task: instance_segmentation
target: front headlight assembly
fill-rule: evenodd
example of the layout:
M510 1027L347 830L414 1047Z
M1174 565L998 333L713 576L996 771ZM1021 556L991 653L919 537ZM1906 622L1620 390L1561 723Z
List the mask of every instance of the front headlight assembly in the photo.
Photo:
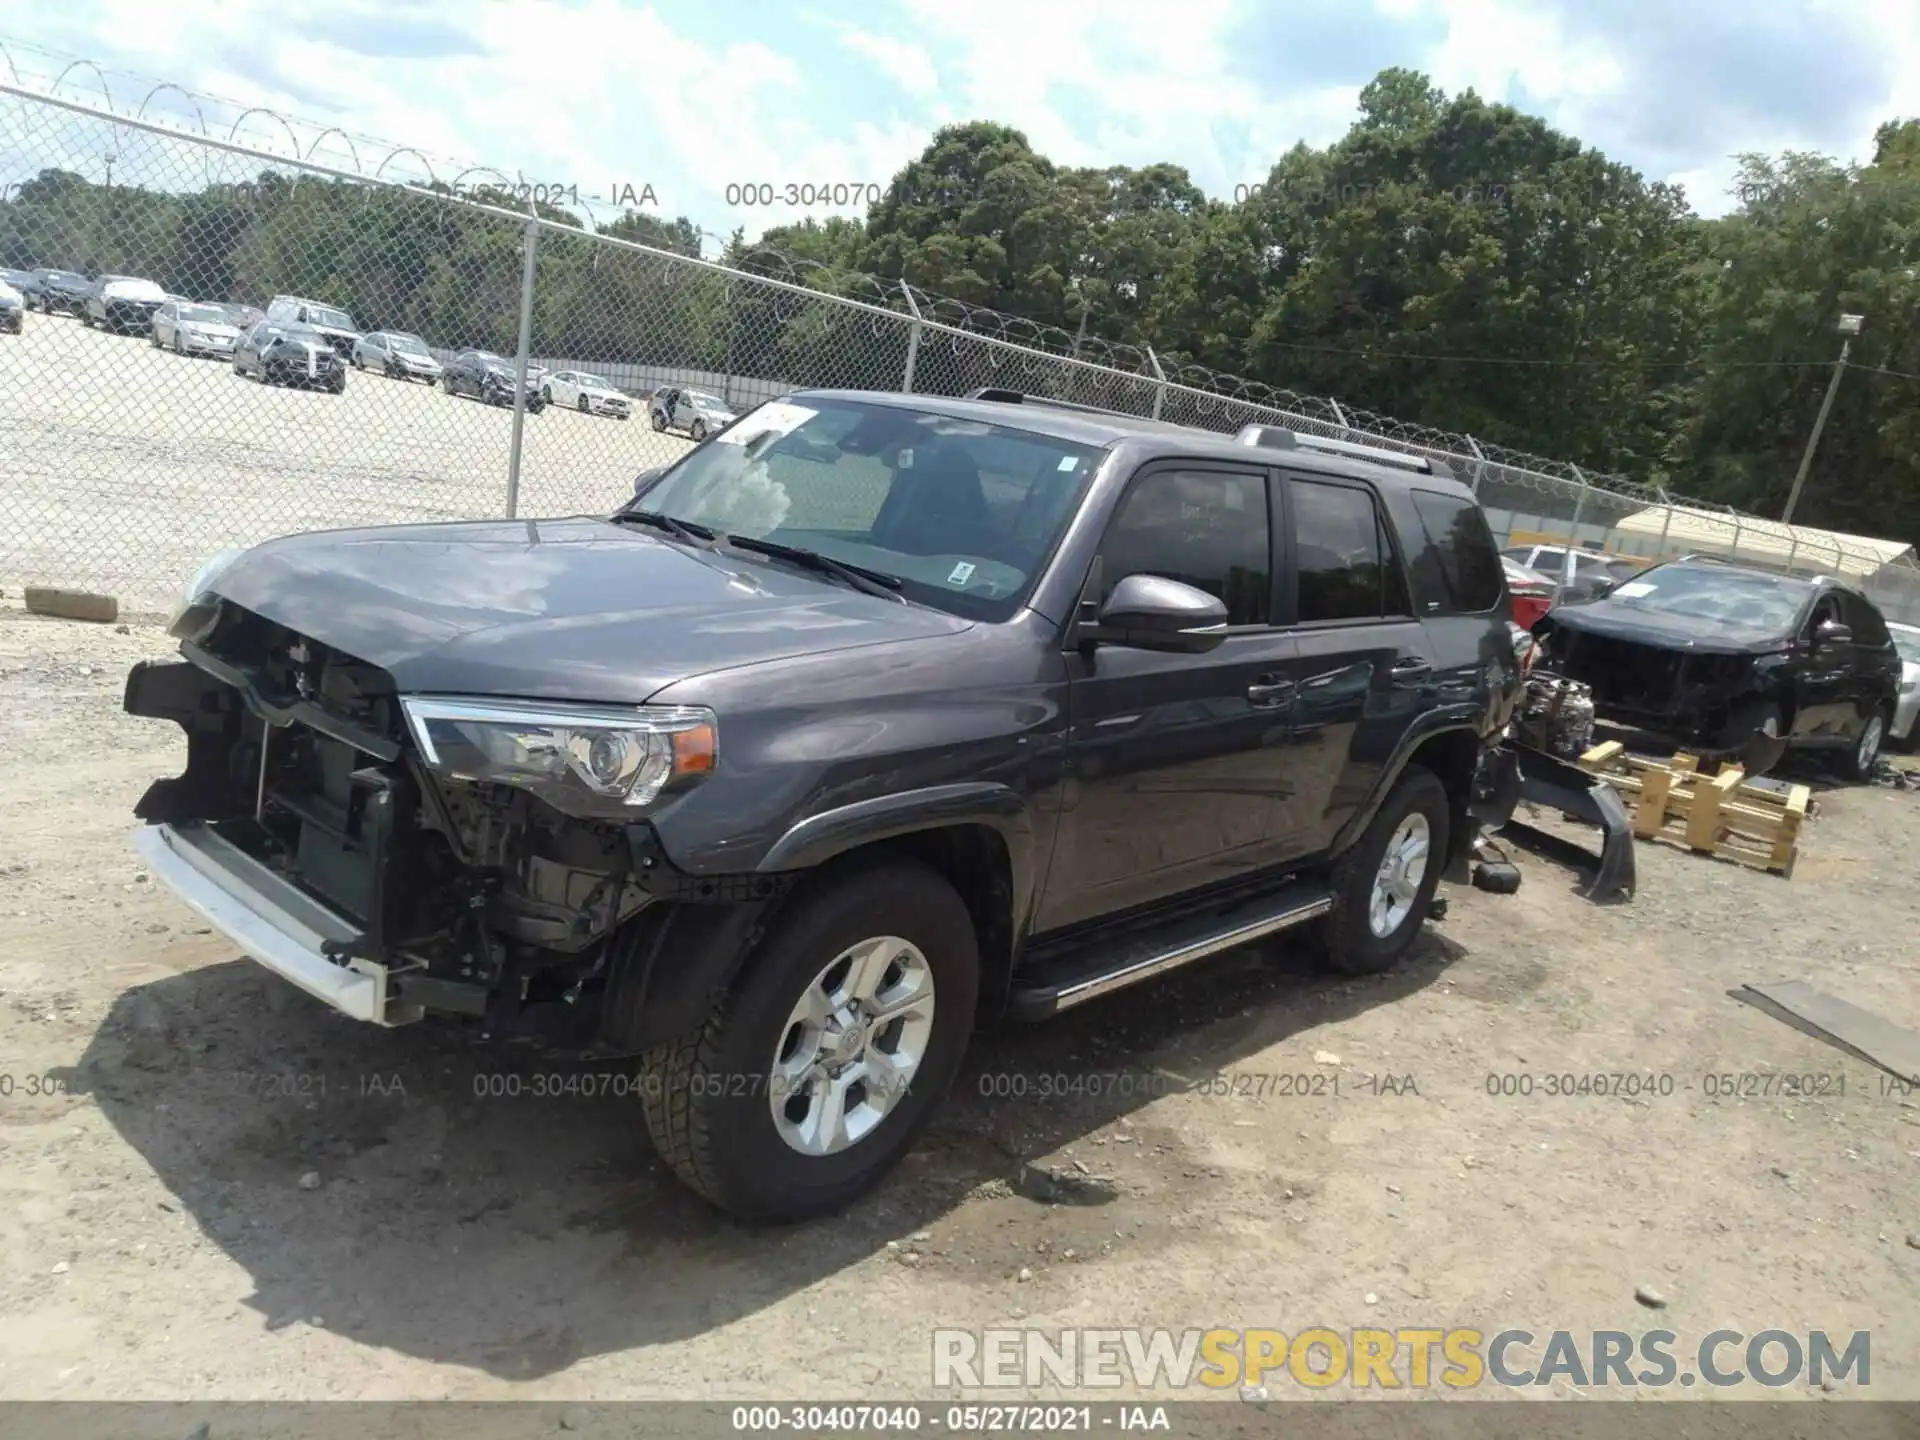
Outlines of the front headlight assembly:
M220 551L206 561L187 583L169 620L169 633L178 639L199 640L211 626L217 612L216 597L213 588L220 576L233 561L245 553L242 548L228 548Z
M713 771L718 757L714 713L701 707L667 706L616 707L417 696L401 700L410 729L426 767L453 780L506 785L530 792L568 815L629 817L662 796L689 786Z

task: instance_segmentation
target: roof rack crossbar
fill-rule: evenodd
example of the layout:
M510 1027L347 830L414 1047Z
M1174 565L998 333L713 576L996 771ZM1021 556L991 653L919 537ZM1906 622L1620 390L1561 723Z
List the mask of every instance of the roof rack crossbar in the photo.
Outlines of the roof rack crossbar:
M1242 427L1237 436L1241 443L1266 448L1306 448L1328 453L1352 456L1418 473L1453 478L1453 471L1441 461L1384 447L1339 440L1258 423L1251 423Z

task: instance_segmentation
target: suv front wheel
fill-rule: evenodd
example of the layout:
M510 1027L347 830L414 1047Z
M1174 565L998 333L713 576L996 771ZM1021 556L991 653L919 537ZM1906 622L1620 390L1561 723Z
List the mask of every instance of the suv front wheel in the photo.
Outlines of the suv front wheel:
M1333 865L1333 908L1323 920L1321 936L1328 966L1341 973L1357 975L1380 973L1397 964L1417 937L1446 864L1450 834L1451 811L1448 794L1437 776L1423 766L1411 765L1401 777L1358 842Z
M738 981L698 1033L656 1048L643 1061L642 1105L654 1145L680 1178L712 1202L745 1221L785 1223L836 1210L875 1184L905 1154L954 1080L973 1026L979 982L979 951L970 912L950 884L918 863L892 862L822 875L785 905L747 960Z

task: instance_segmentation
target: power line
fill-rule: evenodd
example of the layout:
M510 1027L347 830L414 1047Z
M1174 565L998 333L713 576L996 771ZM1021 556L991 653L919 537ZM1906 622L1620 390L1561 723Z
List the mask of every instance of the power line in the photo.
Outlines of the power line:
M1676 361L1615 359L1555 358L1465 355L1402 351L1386 348L1355 349L1272 340L1259 344L1297 352L1339 355L1370 361L1402 359L1449 363L1542 367L1676 369L1826 369L1834 365L1831 359L1792 361L1752 361L1718 360L1702 357ZM1920 374L1882 367L1850 364L1851 368L1910 379L1920 379Z

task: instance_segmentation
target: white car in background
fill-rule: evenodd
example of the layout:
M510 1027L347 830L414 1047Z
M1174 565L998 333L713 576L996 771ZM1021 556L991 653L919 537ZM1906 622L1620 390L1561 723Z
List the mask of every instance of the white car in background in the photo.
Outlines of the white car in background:
M22 333L24 324L25 299L21 292L9 284L0 280L0 328L16 334Z
M178 354L231 358L241 333L224 308L210 303L170 300L154 311L150 343L156 348L169 348Z
M539 383L543 398L550 405L576 409L582 413L611 415L622 420L630 419L632 412L632 400L602 378L586 372L560 371L544 375Z
M1895 711L1889 733L1889 738L1903 747L1911 747L1920 736L1920 626L1888 622L1888 628L1902 661L1902 671L1898 686Z

